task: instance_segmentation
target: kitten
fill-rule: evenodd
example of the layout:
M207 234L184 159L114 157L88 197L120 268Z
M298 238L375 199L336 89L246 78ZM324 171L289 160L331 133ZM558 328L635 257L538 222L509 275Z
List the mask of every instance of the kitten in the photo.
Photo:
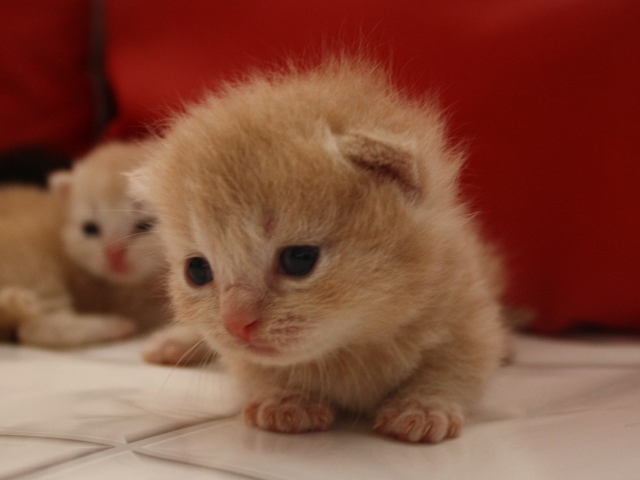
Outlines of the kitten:
M191 325L176 323L172 323L152 333L143 346L142 355L146 362L174 366L204 365L216 359L216 352L209 348L198 330Z
M478 398L503 353L504 335L500 317L500 267L492 249L480 239L479 230L457 193L461 156L447 146L442 119L432 104L408 99L392 86L385 71L359 60L333 59L314 69L256 75L243 84L231 86L178 116L148 163L132 174L132 189L155 206L170 265L169 288L177 321L196 327L238 377L249 398L243 410L247 424L276 432L300 432L329 429L337 413L344 411L373 416L377 432L408 442L436 442L459 435L467 411Z
M153 231L154 218L134 203L127 194L125 172L138 165L144 149L143 145L114 142L100 147L76 163L72 170L54 172L50 177L48 191L26 186L9 186L0 188L0 327L6 334L14 332L21 343L53 347L69 347L130 336L136 331L160 324L168 316L166 301L159 278L166 266Z

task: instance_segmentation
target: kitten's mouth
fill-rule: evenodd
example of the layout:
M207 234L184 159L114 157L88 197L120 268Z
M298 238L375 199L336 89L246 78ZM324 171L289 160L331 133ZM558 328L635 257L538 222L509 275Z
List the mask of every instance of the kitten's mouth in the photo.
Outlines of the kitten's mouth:
M115 248L107 247L106 252L107 264L110 271L114 274L118 276L126 276L130 272L131 266L126 257L128 251L124 248Z
M250 342L245 345L251 352L263 355L273 356L277 353L276 349L266 344Z
M273 356L277 354L278 350L268 343L257 339L251 339L245 340L241 339L237 339L235 343L236 348L256 354L263 356Z

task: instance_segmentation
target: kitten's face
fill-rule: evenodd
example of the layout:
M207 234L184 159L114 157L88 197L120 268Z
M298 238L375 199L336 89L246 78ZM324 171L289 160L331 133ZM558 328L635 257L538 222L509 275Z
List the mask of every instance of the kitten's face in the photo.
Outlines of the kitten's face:
M66 196L67 210L67 220L63 230L63 239L67 254L77 265L99 278L122 284L135 284L159 274L164 262L156 233L155 217L138 202L134 202L127 193L127 185L123 170L136 165L127 165L126 158L119 158L121 165L108 157L112 155L116 158L129 150L119 151L121 144L106 146L76 166L69 176Z
M447 222L460 222L461 215L451 215L456 200L455 185L458 165L445 150L442 125L437 114L405 105L379 76L331 67L324 71L273 81L259 78L228 90L222 97L212 97L177 120L147 164L133 175L133 191L153 204L159 216L159 228L170 262L169 286L176 319L197 326L214 348L223 354L271 365L289 365L321 359L360 342L384 342L426 312L439 290L441 255L450 239Z
M164 157L147 170L145 182L159 193L153 197L160 212L162 233L168 248L171 271L169 284L176 316L180 321L196 325L215 349L227 355L240 356L261 364L284 365L316 360L360 341L381 341L412 320L425 303L424 287L431 251L425 250L424 236L430 234L416 222L416 191L404 191L402 171L354 164L339 149L339 139L326 139L321 131L308 136L271 139L268 132L254 132L265 142L255 141L251 149L239 148L243 139L213 140L204 137L197 142L179 132L168 139Z
M141 210L139 205L135 204L127 198L96 198L74 195L69 217L63 233L66 251L75 263L97 277L116 283L132 284L146 280L158 271L162 264L157 239L153 232L155 225L155 218Z

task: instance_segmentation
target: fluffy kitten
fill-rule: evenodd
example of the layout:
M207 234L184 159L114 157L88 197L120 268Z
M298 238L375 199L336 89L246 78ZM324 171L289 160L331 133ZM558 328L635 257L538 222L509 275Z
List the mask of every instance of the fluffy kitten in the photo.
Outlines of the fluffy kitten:
M442 119L431 104L410 100L393 87L385 72L362 61L330 60L317 69L260 75L208 98L178 117L155 151L153 160L133 174L133 190L156 206L170 264L169 288L177 320L196 327L239 378L249 397L243 413L249 425L280 432L328 430L339 410L374 416L377 432L409 442L436 442L459 435L467 409L477 400L503 352L504 336L500 318L498 262L479 236L478 228L458 196L459 155L447 147Z
M144 146L115 142L100 147L76 163L72 170L52 173L49 191L25 186L13 186L0 188L0 327L5 333L14 332L22 343L54 347L68 347L129 336L137 330L161 323L167 316L166 301L158 278L166 267L153 230L154 218L135 205L127 194L124 172L138 166Z

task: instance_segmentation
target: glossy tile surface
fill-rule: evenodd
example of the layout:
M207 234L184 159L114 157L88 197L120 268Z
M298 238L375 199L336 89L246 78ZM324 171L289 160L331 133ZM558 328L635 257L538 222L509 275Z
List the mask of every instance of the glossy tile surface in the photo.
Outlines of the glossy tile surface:
M0 478L9 478L38 469L45 469L49 466L67 462L80 457L103 450L107 448L87 443L45 438L31 437L0 436Z
M139 361L140 340L63 353L0 345L0 478L116 479L120 478L187 479L208 478L226 480L241 478L276 479L479 479L516 478L525 480L568 479L640 479L640 342L630 338L608 339L554 340L523 336L516 338L517 359L514 365L501 368L460 438L437 445L406 445L375 436L366 421L344 420L331 432L289 436L248 429L234 413L240 408L234 385L221 368L202 370L150 366Z

